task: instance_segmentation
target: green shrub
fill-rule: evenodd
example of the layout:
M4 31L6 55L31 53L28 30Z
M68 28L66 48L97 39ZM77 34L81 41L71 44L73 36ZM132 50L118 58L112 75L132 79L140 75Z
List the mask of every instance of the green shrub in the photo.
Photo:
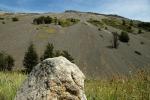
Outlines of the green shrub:
M4 20L4 18L0 17L0 20Z
M132 19L130 22L130 26L133 26L134 24Z
M53 21L56 26L58 24L58 20L57 17L54 17Z
M141 34L142 32L142 30L140 28L138 31L138 34Z
M139 51L135 51L134 50L135 54L140 55L142 55Z
M126 25L126 21L124 20L122 20L122 25Z
M101 28L98 28L99 31L101 31Z
M132 27L130 26L126 27L129 29L127 30L132 30Z
M123 42L128 42L129 40L129 36L127 32L121 32L121 35L119 36L119 40Z
M12 56L9 55L3 52L0 52L0 71L11 71L13 69L14 63L15 62Z
M139 43L142 45L144 45L144 42L142 41Z
M3 24L5 24L4 20L2 23Z
M14 66L14 60L12 56L8 55L7 55L5 59L6 61L6 69L9 71L11 71L13 66Z
M4 53L0 53L0 71L5 70L6 60L5 62L5 57Z
M40 17L33 19L33 24L38 24L36 25L43 24L51 24L53 19L49 16L44 17L46 16L40 16Z
M138 25L138 27L148 31L150 31L150 22L140 22Z
M12 20L14 22L18 21L20 20L16 17L13 17Z

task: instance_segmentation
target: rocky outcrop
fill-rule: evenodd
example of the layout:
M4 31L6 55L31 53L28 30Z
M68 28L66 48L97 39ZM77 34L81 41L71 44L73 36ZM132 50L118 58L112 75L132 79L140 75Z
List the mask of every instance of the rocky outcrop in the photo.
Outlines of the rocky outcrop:
M18 90L15 100L86 100L86 97L84 91L84 81L85 77L84 75L77 66L66 59L67 58L61 57L58 57L54 58L50 58L45 60L36 66L29 75L29 76L25 81L19 90Z

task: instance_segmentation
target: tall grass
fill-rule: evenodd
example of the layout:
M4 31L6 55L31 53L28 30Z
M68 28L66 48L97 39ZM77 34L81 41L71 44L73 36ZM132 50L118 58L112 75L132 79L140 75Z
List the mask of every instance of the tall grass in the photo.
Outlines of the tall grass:
M93 80L86 80L85 83L85 92L88 100L150 100L150 76L148 72L142 70L140 71L139 71L135 74L125 78L126 77L115 76L111 79ZM13 100L15 96L17 90L20 86L20 85L26 77L26 75L20 73L12 72L13 73L0 72L0 100Z
M26 77L24 74L13 72L0 72L0 100L13 100L15 96L17 90L20 86L23 81Z
M117 76L114 77L110 80L87 80L85 86L86 93L88 100L150 100L150 76L148 72L141 70L142 71L138 71L136 74L129 76L131 77L125 78Z

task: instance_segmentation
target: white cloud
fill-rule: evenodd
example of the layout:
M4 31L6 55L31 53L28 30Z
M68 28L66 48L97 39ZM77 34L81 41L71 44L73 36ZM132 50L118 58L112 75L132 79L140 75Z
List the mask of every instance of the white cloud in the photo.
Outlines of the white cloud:
M105 8L104 9L103 13L108 13L117 14L130 18L141 20L146 21L150 21L150 17L147 16L150 16L150 1L148 0L116 0L109 2L109 1L103 5L101 5Z

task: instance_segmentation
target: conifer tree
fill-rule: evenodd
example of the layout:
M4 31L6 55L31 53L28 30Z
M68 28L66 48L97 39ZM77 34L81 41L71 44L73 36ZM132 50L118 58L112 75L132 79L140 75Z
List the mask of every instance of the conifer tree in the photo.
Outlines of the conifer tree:
M54 50L53 52L54 48L53 44L48 43L45 50L43 56L39 59L41 59L41 61L47 58L51 58L54 57Z
M74 63L74 60L72 56L66 51L62 51L62 56L63 56L73 63Z
M30 73L31 72L32 68L38 64L38 56L35 50L33 43L32 42L28 48L27 52L26 52L24 57L23 64L25 66L27 74L28 73Z

